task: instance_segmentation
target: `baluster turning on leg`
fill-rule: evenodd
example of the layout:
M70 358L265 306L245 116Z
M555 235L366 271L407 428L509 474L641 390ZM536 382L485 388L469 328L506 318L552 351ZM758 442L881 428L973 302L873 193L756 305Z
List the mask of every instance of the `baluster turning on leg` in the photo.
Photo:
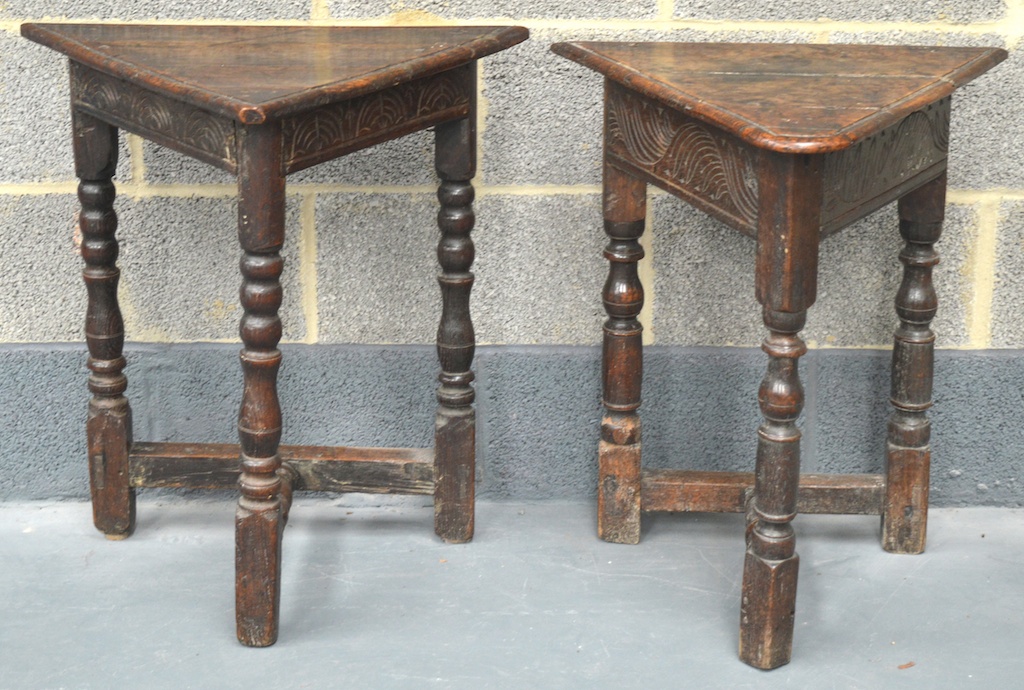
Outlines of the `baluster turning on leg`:
M440 365L435 432L435 532L447 542L460 543L472 540L474 526L475 462L475 419L472 363L475 349L475 335L469 305L474 276L470 269L475 255L474 245L470 235L475 219L473 209L474 191L470 181L475 171L475 116L440 125L436 129L436 169L442 181L437 194L440 204L437 223L442 234L436 251L442 274L438 277L442 298L442 313L437 334L437 349Z
M82 236L81 253L85 263L83 274L88 293L85 333L89 351L89 388L91 392L87 429L91 493L94 523L109 539L120 539L129 536L135 527L135 495L129 484L129 451L132 440L131 410L125 394L127 386L123 353L124 328L117 295L120 272L116 265L119 249L115 234L118 223L113 207L115 189L112 179L117 163L117 129L86 114L74 110L73 120L76 173L80 179L78 193L81 205L79 220Z
M795 536L791 523L796 516L800 468L800 431L796 423L804 405L804 395L798 371L798 360L808 350L799 335L806 321L807 310L816 300L818 250L822 197L821 156L770 155L763 156L759 179L761 199L759 207L756 288L768 334L761 347L769 355L768 368L757 395L764 422L759 426L752 511L753 523L748 531L742 592L739 657L756 668L771 669L788 663L791 657L799 559L795 551Z
M644 294L636 264L645 255L639 241L645 229L646 184L610 165L605 164L603 184L604 227L609 240L603 255L609 262L609 272L602 296L608 318L604 325L602 369L603 401L606 412L602 422L599 450L598 523L599 537L610 542L636 544L640 538L641 514L641 424L638 412L641 402L642 368L642 327L637 318L643 306Z
M798 358L806 353L806 346L797 334L803 327L807 312L787 313L766 309L763 317L769 333L762 347L769 356L768 369L759 390L759 401L764 420L758 431L752 528L748 532L741 606L740 658L755 667L769 669L788 663L791 651L799 558L795 552L795 534L790 523L795 518L800 466L800 431L796 424L803 407L804 397L798 371Z
M282 480L278 450L283 422L275 383L282 355L277 348L283 329L277 313L283 299L280 279L284 262L280 254L284 239L284 178L281 174L281 139L277 125L250 126L242 130L239 146L239 238L243 252L240 267L243 279L239 295L244 312L239 329L243 345L240 356L244 379L244 386L238 426L241 449L240 497L236 514L236 618L238 640L247 646L269 646L277 640L280 592L282 517Z
M930 471L930 423L926 412L932 405L933 356L935 335L929 327L939 305L932 281L932 269L940 261L933 245L940 237L944 215L946 179L944 174L903 197L899 201L900 233L906 244L899 257L904 267L902 282L897 294L895 304L900 323L895 332L891 376L891 401L893 410L888 427L886 495L882 519L882 544L887 551L912 554L921 553L925 547Z

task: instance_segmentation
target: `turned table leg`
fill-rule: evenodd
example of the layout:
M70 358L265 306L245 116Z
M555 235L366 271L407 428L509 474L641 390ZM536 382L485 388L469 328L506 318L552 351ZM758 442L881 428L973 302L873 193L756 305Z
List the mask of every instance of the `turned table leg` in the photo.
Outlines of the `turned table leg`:
M946 179L944 175L907 194L899 200L899 231L906 244L899 257L904 266L903 279L895 300L896 311L900 322L895 332L891 376L891 401L893 410L888 427L886 492L882 518L882 545L888 552L912 554L921 553L925 547L929 486L930 452L930 423L926 412L932 406L933 356L935 335L929 327L937 309L937 297L932 281L932 269L940 260L933 246L941 234L945 203Z
M603 175L603 207L605 232L610 239L603 253L609 263L609 274L603 290L603 301L608 318L604 325L602 368L603 403L605 408L599 445L598 536L609 542L636 544L640 538L641 514L641 426L638 411L641 404L642 367L642 327L638 319L644 300L643 287L638 276L637 263L645 254L639 242L645 228L646 200L646 184L606 162Z
M758 431L758 444L751 514L754 522L748 532L742 592L739 656L744 662L764 670L788 664L791 656L799 559L795 551L795 534L790 523L796 517L800 464L800 431L796 424L805 401L798 371L798 358L807 352L799 334L805 323L807 310L815 301L821 200L820 157L764 154L759 180L761 191L757 260L757 296L763 307L764 322L769 332L762 347L769 356L767 372L759 390L759 403L764 420Z
M474 190L470 182L475 172L475 116L436 126L435 168L442 181L437 194L440 204L438 223L441 235L437 250L441 272L438 278L442 297L442 312L437 334L437 349L440 365L439 384L436 395L438 403L435 424L435 533L447 542L462 543L472 539L474 527L475 457L475 418L472 362L475 350L475 337L469 304L474 277L470 269L475 255L473 242L470 235L475 219L473 210Z
M768 370L759 390L759 401L764 420L759 429L754 494L743 581L740 644L740 657L747 663L762 668L773 668L788 663L791 650L799 558L795 551L795 534L790 523L795 518L800 466L800 431L795 424L803 408L804 396L798 372L798 358L806 352L806 347L798 335L805 322L806 312L786 313L764 309L764 321L770 333L761 346L769 356Z
M243 252L240 264L243 279L239 296L244 312L239 330L243 345L240 357L245 382L238 424L241 452L240 496L236 516L236 618L238 640L247 646L267 646L276 642L278 630L283 517L281 460L278 454L282 420L275 382L282 356L277 346L283 332L278 312L283 297L279 279L283 269L282 249L284 238L284 178L281 172L281 138L278 126L270 124L240 128L238 185L239 189L239 239Z
M129 451L132 440L131 409L124 393L127 387L123 354L124 328L117 295L120 272L116 265L119 249L115 234L118 222L113 207L115 188L112 180L118 157L116 128L77 110L73 114L73 139L76 173L80 179L78 194L81 204L79 220L82 236L81 253L85 263L83 274L88 293L85 333L89 351L89 388L91 392L87 429L91 494L94 523L109 539L120 539L129 536L135 527L135 494L129 483Z

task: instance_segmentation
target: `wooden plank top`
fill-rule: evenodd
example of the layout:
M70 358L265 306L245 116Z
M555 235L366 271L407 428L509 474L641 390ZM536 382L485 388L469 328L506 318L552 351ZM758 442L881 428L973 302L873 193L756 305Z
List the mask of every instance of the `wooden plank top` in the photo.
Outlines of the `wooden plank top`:
M643 43L582 42L554 44L551 50L599 72L633 90L727 130L755 146L787 153L824 153L844 149L940 99L1008 57L1005 50L994 48L858 45L818 45L657 42Z
M407 27L220 26L114 24L63 24L29 23L21 25L22 35L96 69L252 125L334 101L351 98L453 68L517 44L528 37L526 28L477 26Z

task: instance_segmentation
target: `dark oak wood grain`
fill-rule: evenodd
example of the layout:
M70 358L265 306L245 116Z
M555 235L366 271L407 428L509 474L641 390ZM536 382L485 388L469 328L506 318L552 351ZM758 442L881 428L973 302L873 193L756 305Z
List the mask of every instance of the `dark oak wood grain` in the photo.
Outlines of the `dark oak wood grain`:
M754 488L754 474L747 472L698 471L687 470L644 470L642 474L642 504L644 512L693 512L746 513ZM797 509L798 513L829 514L882 515L886 480L879 475L800 474L797 492Z
M120 272L116 265L120 248L115 236L118 220L113 207L116 192L112 180L118 159L117 129L78 110L73 110L73 144L76 172L79 179L78 194L81 205L78 222L82 235L81 253L85 264L83 275L88 294L85 333L89 351L88 359L90 400L87 427L89 469L94 525L110 539L119 539L129 536L135 528L135 495L128 482L128 455L132 442L131 408L125 395L127 379L123 372L126 362L123 354L124 326L117 295Z
M822 171L823 201L821 217L822 235L829 235L943 174L948 153L951 100L948 96L907 116L904 120L860 140L853 145L825 158Z
M603 74L633 91L674 109L733 133L737 138L762 148L787 153L826 153L841 150L898 122L914 112L950 95L953 91L992 68L1008 56L1005 50L994 48L911 46L708 43L615 43L579 42L554 44L553 51Z
M72 104L75 108L110 122L125 130L157 142L232 173L237 171L237 150L235 123L231 120L136 84L130 84L81 64L72 62L70 67Z
M279 446L279 455L283 466L289 467L294 476L290 482L292 491L348 492L389 494L434 495L434 449L374 448L299 446ZM130 453L130 485L139 488L182 488L220 490L233 490L237 488L241 470L238 461L240 446L231 444L134 443Z
M620 543L638 543L640 536L641 487L641 423L637 411L641 404L642 358L642 325L637 320L644 303L643 287L638 274L637 262L645 255L639 240L645 229L646 201L646 184L622 171L606 159L603 178L603 202L604 228L609 240L603 254L609 262L609 270L602 296L607 317L603 330L603 360L602 369L604 414L599 448L598 511L598 533L604 540ZM605 141L614 136L610 125L612 115L606 112Z
M476 60L524 40L529 32L520 27L324 27L60 24L24 24L23 35L69 56L86 283L89 295L86 333L90 354L89 461L95 524L112 539L127 536L135 526L134 490L139 487L222 488L236 485L240 493L236 515L236 618L238 639L247 646L268 646L276 641L279 627L282 537L295 492L304 490L434 495L436 533L447 542L470 541L474 526L476 420L472 366L475 338L469 307L473 277L473 178L476 168ZM440 366L434 450L280 447L284 419L277 391L280 351L286 174L428 127L436 127L436 170L441 179L438 250L442 311L437 340ZM117 155L117 127L237 175L242 317L240 328L243 389L238 419L239 445L133 443L122 352L124 329L118 305L113 174Z
M282 430L282 413L275 384L282 357L277 347L283 332L278 312L284 295L280 281L285 262L280 253L285 239L284 210L284 178L276 164L281 158L282 136L279 122L246 127L239 142L238 209L238 235L243 252L240 265L243 280L239 296L244 311L239 330L243 345L240 358L245 380L238 421L241 455L240 497L236 516L236 612L238 639L248 646L268 646L277 641L280 591L282 511L279 446Z
M438 404L435 419L435 532L447 542L462 543L472 539L474 525L476 413L473 405L474 399L472 362L475 352L475 335L469 303L475 277L471 270L476 248L470 235L476 221L473 209L474 190L470 182L476 171L475 116L444 124L435 129L435 169L441 180L437 195L440 205L437 220L440 232L437 255L440 271L438 278L442 296L442 312L437 333L437 350L440 367L436 397ZM472 102L475 115L475 97Z
M345 27L214 25L67 24L23 23L21 35L65 54L80 63L119 78L148 85L151 89L245 124L257 124L326 104L385 90L408 81L456 68L521 42L529 35L524 27L452 26L424 27Z
M393 88L322 106L285 118L283 122L285 171L291 173L392 138L456 119L471 117L471 104L475 102L476 72L471 63L455 69L401 84Z
M892 359L891 402L893 409L888 428L887 449L887 491L882 523L884 549L898 553L921 553L925 547L930 468L930 423L926 411L932 406L933 356L935 336L930 327L938 306L938 298L932 282L932 269L940 260L933 246L940 236L944 217L946 181L944 175L901 198L899 202L899 231L906 244L899 257L904 266L903 278L894 303L900 324L895 332Z
M798 335L806 320L806 310L791 312L776 311L764 304L764 322L769 332L761 348L769 355L768 369L760 387L758 397L764 420L759 428L755 473L755 484L750 506L750 518L743 581L739 654L742 660L756 667L770 669L788 663L791 653L796 594L796 583L799 559L795 551L796 539L791 523L797 512L797 492L799 479L801 432L796 424L803 407L804 397L797 366L798 358L806 353L806 346Z
M603 297L607 314L603 353L605 415L598 452L598 532L607 542L639 542L642 511L744 512L748 520L739 641L740 659L765 670L788 663L791 657L799 563L792 523L798 511L882 515L884 549L913 554L924 549L928 493L929 435L934 335L930 329L937 303L931 277L944 202L952 91L1005 59L1006 52L996 48L668 43L559 43L551 49L605 75L604 208L610 270ZM754 473L642 470L640 441L642 366L640 314L644 298L635 263L642 257L645 184L654 184L756 240L755 296L763 308L768 366L757 397L762 414ZM895 305L900 321L895 337L886 474L800 477L800 416L804 400L797 362L807 349L799 335L816 297L819 247L822 239L898 198L900 206L900 231L907 245L899 257L906 267Z
M758 194L757 184L758 150L716 128L678 111L669 109L610 80L607 84L606 160L637 177L663 188L713 216L752 236L756 235Z

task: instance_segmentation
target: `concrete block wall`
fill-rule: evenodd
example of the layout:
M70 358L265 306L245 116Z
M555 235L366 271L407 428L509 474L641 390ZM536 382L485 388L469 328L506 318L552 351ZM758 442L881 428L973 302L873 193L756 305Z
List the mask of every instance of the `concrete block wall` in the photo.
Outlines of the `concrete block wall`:
M634 40L866 42L1002 46L1012 57L955 96L948 215L936 280L940 292L935 497L950 504L1024 503L1024 332L1024 239L1024 0L870 0L829 2L689 0L478 0L288 0L275 2L64 0L7 0L0 5L0 225L8 260L0 282L0 388L13 400L0 431L0 497L85 496L82 431L85 395L81 322L85 304L75 245L75 187L70 146L66 65L60 56L17 36L20 22L37 20L360 24L517 23L531 28L531 40L483 62L479 78L480 114L474 313L479 341L481 495L500 497L581 497L593 494L604 244L599 211L601 77L549 52L549 43L564 40ZM435 203L431 135L419 133L299 174L289 180L284 318L290 363L281 374L310 383L286 401L287 442L426 443L432 404L427 362L440 308L434 284ZM233 180L230 176L130 135L123 138L118 177L122 280L121 298L131 350L129 376L138 427L152 440L230 440L240 378L233 353L239 314ZM652 192L642 274L648 298L642 318L651 355L645 391L649 460L664 467L700 459L708 469L751 466L762 331L753 292L753 243L664 194ZM894 208L889 207L823 244L820 294L804 334L813 350L804 367L807 404L805 466L840 471L877 471L886 412L884 372L894 319L891 303L900 275ZM344 382L346 377L396 398L374 404L403 410L412 438L405 442L374 412L357 424L346 413L369 399ZM547 429L526 438L529 418ZM681 460L673 446L691 445ZM403 352L416 364L398 365Z

